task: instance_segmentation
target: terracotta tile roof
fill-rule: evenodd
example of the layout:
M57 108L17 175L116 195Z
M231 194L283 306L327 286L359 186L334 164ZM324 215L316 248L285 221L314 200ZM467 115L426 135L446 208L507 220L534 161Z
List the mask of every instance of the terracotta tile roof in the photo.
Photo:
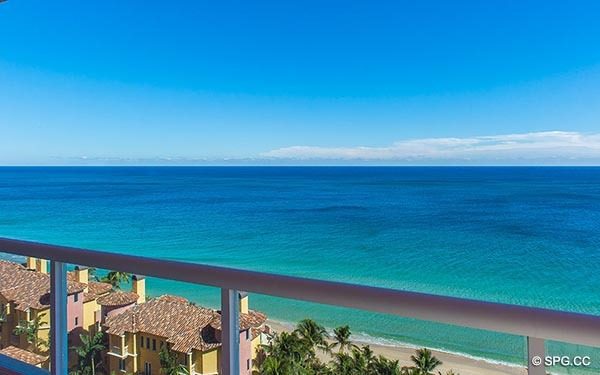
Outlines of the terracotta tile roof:
M264 313L252 310L251 311L250 309L249 314L241 314L244 316L248 315L249 325L253 327L258 327L264 325L267 319L267 317Z
M112 285L105 283L90 281L88 284L88 292L84 293L84 302L89 302L95 300L101 296L112 291Z
M255 327L259 327L263 325L266 321L266 315L262 313L256 311L250 310L248 314L240 314L240 329L243 330L249 329ZM218 312L218 319L216 319L211 322L211 326L217 330L221 330L221 325L220 312Z
M47 361L48 357L36 354L23 349L18 348L14 346L10 346L1 350L0 349L0 354L4 355L9 357L35 366L43 363Z
M24 267L18 264L6 261L0 261L0 293L8 300L15 303L18 310L25 310L29 308L42 309L49 307L50 279L49 275L34 271L28 270ZM67 293L71 294L84 291L86 285L73 281L67 281Z
M108 283L102 282L92 281L87 282L87 290L84 294L84 302L88 302L96 299L100 296L106 294L112 290L112 285ZM69 281L77 282L77 277L76 272L72 271L67 273L67 277Z
M17 263L12 262L4 260L0 260L0 274L16 270L25 270L25 267Z
M185 298L180 296L168 295L163 295L159 297L160 300L164 302L187 303L190 302Z
M109 292L112 290L112 285L108 283L91 281L88 284L89 293L99 296Z
M267 333L263 327L259 327L261 328L251 328L251 331L252 339L254 339L263 333Z
M136 293L132 292L114 291L98 298L97 301L98 304L104 306L123 306L135 303L139 297Z
M166 295L135 306L120 314L108 317L105 324L108 334L121 335L126 332L133 333L145 333L163 337L171 346L172 350L184 353L188 353L193 349L204 351L215 348L222 344L217 340L217 332L220 328L220 313L215 310L197 306L180 297ZM252 324L262 324L267 317L263 314L254 312L250 314L242 314L240 320L241 330L252 328Z

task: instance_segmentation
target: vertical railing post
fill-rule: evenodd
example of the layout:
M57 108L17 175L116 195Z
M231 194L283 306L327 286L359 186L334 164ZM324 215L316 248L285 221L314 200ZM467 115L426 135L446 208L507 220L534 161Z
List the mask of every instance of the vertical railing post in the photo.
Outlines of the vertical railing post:
M545 362L545 342L543 339L531 337L527 337L528 364L528 375L546 375Z
M67 275L66 266L63 262L51 261L51 290L50 323L50 329L51 375L66 375L68 372L68 352L67 329Z
M240 375L240 342L239 319L239 298L237 290L227 289L222 289L221 294L221 322L222 332L221 336L222 348L222 375Z

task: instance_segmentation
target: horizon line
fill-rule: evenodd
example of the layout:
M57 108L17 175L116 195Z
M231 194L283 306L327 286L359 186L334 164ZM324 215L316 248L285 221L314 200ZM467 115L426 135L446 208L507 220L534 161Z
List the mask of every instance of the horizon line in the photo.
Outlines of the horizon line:
M329 168L333 167L342 168L354 168L358 167L363 168L599 168L600 164L580 165L575 164L571 165L562 165L542 164L538 165L532 164L504 164L492 165L494 164L454 165L437 164L427 165L400 165L378 164L369 165L361 164L317 164L295 165L283 164L279 165L267 164L234 164L222 165L216 164L198 165L188 165L182 164L176 165L154 164L149 164L113 165L109 164L87 165L60 164L48 165L35 165L0 165L0 168L133 168L137 167L142 168L237 168L241 167L256 168L279 168L283 167L296 168L304 168L308 167L315 168Z

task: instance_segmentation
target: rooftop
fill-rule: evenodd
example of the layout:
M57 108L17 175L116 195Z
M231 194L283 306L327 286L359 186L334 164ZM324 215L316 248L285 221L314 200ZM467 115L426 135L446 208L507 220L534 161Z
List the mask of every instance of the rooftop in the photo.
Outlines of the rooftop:
M112 291L112 285L107 283L91 281L88 284L88 291L89 292L85 293L84 302L87 302L95 299L102 295L103 295Z
M108 283L102 282L92 281L87 282L87 290L84 294L84 302L88 302L94 300L103 295L110 292L112 289L112 285ZM67 273L67 279L70 281L77 282L77 277L76 272L72 271Z
M139 296L133 292L115 291L102 296L97 299L97 303L100 305L113 307L114 306L125 306L137 302Z
M49 300L50 288L50 275L30 270L19 264L12 262L0 260L0 295L4 296L9 302L14 302L18 310L24 311L30 308L39 309L48 308L50 304ZM83 292L87 285L70 279L67 284L68 294Z
M18 348L14 346L10 346L1 350L0 351L0 355L5 355L12 358L35 366L43 363L47 361L48 357L36 354L26 350Z
M127 332L132 333L146 333L165 338L173 350L184 353L188 353L193 349L204 351L219 347L222 343L216 338L221 326L221 316L218 311L211 309L197 306L181 297L165 295L134 307L120 314L108 317L106 321L107 333L117 335L122 335ZM266 320L266 315L252 311L247 314L240 314L240 331L261 327Z

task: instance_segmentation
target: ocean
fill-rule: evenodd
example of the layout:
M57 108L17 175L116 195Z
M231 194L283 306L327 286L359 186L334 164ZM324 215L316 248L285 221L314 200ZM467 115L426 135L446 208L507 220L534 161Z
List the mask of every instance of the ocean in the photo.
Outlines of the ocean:
M485 300L542 307L600 315L600 168L552 167L51 167L4 167L0 169L0 236L170 259ZM382 343L408 343L505 362L525 364L525 339L520 337L251 294L251 307L266 312L271 319L291 323L309 316L329 328L348 323L359 339ZM178 293L206 306L217 307L219 302L218 290L149 278L148 294ZM571 373L600 373L600 350L557 343L549 343L548 354L592 355L593 367L586 370L562 369Z

